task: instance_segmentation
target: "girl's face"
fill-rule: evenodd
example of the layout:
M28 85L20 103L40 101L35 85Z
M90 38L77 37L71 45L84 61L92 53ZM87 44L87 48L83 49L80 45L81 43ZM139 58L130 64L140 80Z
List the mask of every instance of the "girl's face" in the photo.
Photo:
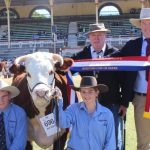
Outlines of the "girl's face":
M85 104L89 104L94 102L94 104L98 96L99 92L99 90L94 88L81 88L80 91L82 98L85 103Z

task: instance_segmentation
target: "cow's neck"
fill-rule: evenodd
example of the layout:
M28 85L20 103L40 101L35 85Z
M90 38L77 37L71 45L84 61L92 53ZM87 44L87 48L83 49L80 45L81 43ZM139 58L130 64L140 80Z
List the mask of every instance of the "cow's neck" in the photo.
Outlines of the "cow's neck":
M45 104L44 106L36 106L36 105L34 106L38 109L39 113L38 116L43 117L41 116L45 116L46 108Z
M40 117L45 116L45 110L46 112L45 108L44 110L39 109L41 110L38 112L40 112L38 116Z
M57 133L51 136L47 136L44 130L44 128L43 128L39 119L39 116L38 116L34 117L35 118L29 120L29 135L30 139L35 141L37 144L43 148L47 148L51 145L52 145L54 141L58 138L58 135L61 136L64 132L66 130L62 129L64 130L61 129L61 132L58 134Z

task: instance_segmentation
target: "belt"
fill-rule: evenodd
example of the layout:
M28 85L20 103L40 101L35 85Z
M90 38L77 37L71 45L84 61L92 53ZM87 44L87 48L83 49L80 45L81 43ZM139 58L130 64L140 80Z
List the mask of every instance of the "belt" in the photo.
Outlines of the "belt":
M148 94L144 93L136 92L134 93L140 96L146 96Z

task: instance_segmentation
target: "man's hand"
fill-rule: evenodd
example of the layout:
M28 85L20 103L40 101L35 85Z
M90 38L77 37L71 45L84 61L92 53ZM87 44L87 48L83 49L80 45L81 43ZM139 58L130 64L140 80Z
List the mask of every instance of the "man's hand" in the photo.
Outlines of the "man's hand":
M127 110L127 108L125 106L121 105L119 109L119 112L118 112L122 118L124 118L126 114Z

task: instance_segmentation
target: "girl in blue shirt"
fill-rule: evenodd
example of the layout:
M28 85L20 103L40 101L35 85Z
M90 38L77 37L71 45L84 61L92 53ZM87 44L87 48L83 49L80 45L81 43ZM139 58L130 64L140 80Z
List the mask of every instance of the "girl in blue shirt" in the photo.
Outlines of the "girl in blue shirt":
M70 137L67 144L67 150L115 150L116 148L115 133L114 123L114 119L112 113L105 107L99 104L97 98L99 94L108 91L108 87L105 85L101 84L97 85L97 82L95 77L89 76L84 76L81 81L80 86L81 87L76 87L72 86L72 88L76 91L80 91L81 96L83 100L83 102L77 103L70 105L64 112L62 108L63 106L63 102L61 98L58 99L59 119L59 127L62 128L70 128L71 126L71 130Z

